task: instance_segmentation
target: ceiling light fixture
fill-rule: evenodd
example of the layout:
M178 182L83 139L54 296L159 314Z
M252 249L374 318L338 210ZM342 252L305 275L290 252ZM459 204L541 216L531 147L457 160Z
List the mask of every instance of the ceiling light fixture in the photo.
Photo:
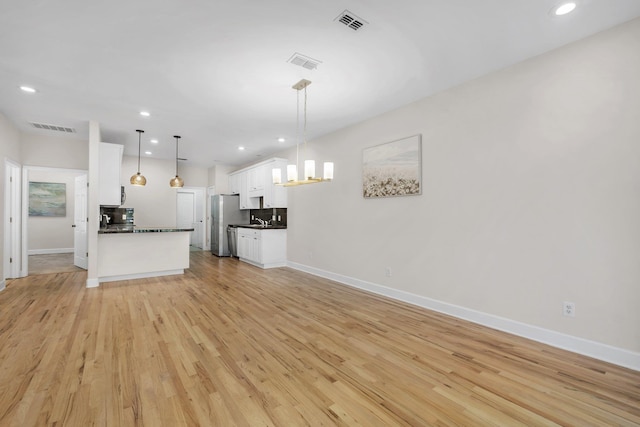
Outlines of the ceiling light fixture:
M140 111L140 115L145 117L149 117L150 115L150 113L146 111Z
M299 150L300 144L299 140L300 116L300 91L304 89L304 118L303 131L304 155L306 155L307 137L306 138L307 122L307 87L312 83L309 80L303 79L291 87L297 91L297 106L296 129L298 142L296 146L296 165L287 164L287 182L282 183L282 172L279 167L272 169L272 175L273 183L277 185L288 186L294 186L331 181L333 178L334 166L333 162L324 162L323 178L315 177L315 160L306 159L304 162L304 172L303 179L298 179Z
M176 138L176 173L175 177L170 180L170 187L173 188L180 188L184 186L184 182L182 178L179 177L178 172L178 142L181 137L182 136L177 136L177 135L173 137Z
M131 176L130 181L131 184L137 186L145 186L147 181L145 177L140 173L140 160L141 138L141 134L144 133L144 130L136 130L137 133L138 131L139 139L138 164L138 166L137 173Z
M37 90L33 88L28 86L20 86L20 89L25 92L30 93L35 93L36 91Z
M150 142L154 144L157 144L158 142L158 140L156 139L151 139Z
M239 145L238 150L243 151L245 150L245 147L244 146L240 146Z
M146 156L147 155L151 155L153 153L150 151L145 151Z
M574 2L567 2L569 3L565 3L558 6L554 9L554 13L556 16L560 16L565 15L571 12L576 8L577 4Z
M278 137L278 142L285 142L285 138L280 137L279 139Z

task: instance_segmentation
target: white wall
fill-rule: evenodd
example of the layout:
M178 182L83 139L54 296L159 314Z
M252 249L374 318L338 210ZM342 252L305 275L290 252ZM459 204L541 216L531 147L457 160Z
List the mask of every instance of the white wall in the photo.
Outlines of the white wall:
M175 161L146 158L141 159L140 173L147 178L147 184L143 187L134 186L130 184L130 177L137 172L137 157L129 156L124 156L122 168L121 181L125 187L127 198L123 207L134 207L135 225L143 227L168 226L175 226L177 209L176 198L176 189L169 187L169 180L175 176ZM208 173L207 168L179 164L179 176L184 179L185 186L206 188L208 184Z
M83 140L73 139L65 135L59 136L52 132L46 135L22 133L20 138L22 161L24 165L84 170L88 170L89 156L89 145L88 140Z
M501 318L634 352L637 364L640 345L640 191L640 19L624 25L313 141L309 148L318 163L329 160L335 161L335 179L332 183L289 188L288 259L293 263L353 280L385 286L389 294L399 291ZM364 201L361 190L362 149L416 134L422 134L423 166L423 195ZM562 301L576 302L576 317L561 316ZM392 277L385 277L385 267L391 268ZM295 161L293 149L284 154Z
M46 169L29 169L29 174L28 178L30 182L45 182L64 183L66 186L66 217L58 217L28 216L27 224L28 232L28 245L27 249L29 254L40 253L73 252L74 243L74 235L72 226L74 222L75 177L86 173L83 172L74 172L62 170Z
M5 158L17 163L22 164L21 158L19 141L20 137L19 131L15 127L5 116L0 113L0 166L3 170L0 174L0 227L4 227L4 215L5 207L4 203L5 181ZM0 288L4 277L4 267L3 263L4 257L4 245L0 245Z

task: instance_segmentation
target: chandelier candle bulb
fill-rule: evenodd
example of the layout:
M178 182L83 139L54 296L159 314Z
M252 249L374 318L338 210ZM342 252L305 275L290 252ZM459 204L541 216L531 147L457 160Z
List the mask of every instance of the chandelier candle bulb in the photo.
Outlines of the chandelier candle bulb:
M287 165L287 181L296 181L298 177L297 174L297 166L295 165Z
M324 169L323 176L324 180L333 180L334 166L333 162L324 162Z
M307 179L313 179L315 176L315 161L313 160L305 160L304 165L304 171L305 173L304 178Z
M281 170L280 168L273 168L272 171L272 180L273 184L281 184L282 177Z

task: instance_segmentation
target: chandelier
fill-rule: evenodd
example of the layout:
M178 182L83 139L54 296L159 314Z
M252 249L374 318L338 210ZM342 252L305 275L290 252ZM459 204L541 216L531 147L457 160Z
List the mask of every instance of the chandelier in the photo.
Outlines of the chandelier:
M324 162L323 178L315 177L315 161L311 159L304 160L304 174L302 179L299 179L298 172L300 144L299 132L300 124L300 91L304 90L304 100L303 145L304 153L306 156L307 135L306 137L307 123L307 87L312 83L309 80L303 79L291 87L297 91L297 106L296 129L297 136L296 153L296 163L287 165L287 181L282 183L282 172L280 168L276 168L272 169L272 178L274 184L287 187L331 181L333 178L333 162Z

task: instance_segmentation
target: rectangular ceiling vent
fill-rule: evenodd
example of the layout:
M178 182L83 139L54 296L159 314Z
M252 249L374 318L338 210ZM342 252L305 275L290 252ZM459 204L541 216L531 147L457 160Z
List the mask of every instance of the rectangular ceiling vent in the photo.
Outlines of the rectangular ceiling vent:
M333 20L339 22L352 29L356 31L362 28L366 24L368 24L368 22L361 18L357 16L348 10L345 10Z
M286 61L288 62L301 67L311 70L315 70L321 62L309 57L296 52Z
M48 124L30 122L30 123L33 127L38 129L56 131L68 133L76 133L76 130L73 128L63 126Z

